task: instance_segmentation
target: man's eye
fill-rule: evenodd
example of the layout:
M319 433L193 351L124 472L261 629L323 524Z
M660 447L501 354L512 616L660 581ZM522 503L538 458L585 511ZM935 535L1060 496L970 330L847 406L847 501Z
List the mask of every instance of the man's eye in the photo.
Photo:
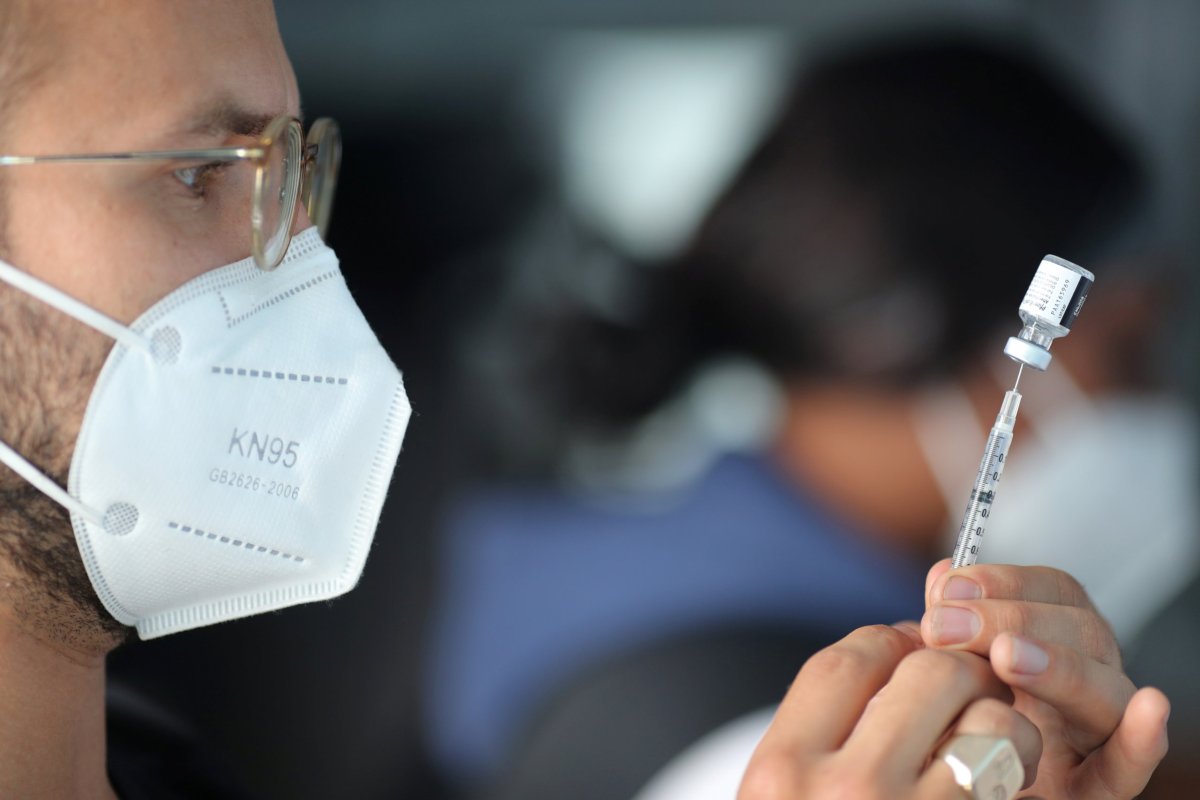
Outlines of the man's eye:
M175 178L197 196L202 196L212 181L228 163L225 162L214 162L177 169L173 173Z

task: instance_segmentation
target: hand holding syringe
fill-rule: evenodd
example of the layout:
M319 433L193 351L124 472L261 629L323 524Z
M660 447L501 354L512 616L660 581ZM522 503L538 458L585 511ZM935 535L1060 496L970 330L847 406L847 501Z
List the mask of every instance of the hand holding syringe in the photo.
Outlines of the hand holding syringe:
M1018 388L1025 365L1043 372L1051 362L1050 346L1053 340L1068 334L1082 307L1094 278L1091 272L1055 256L1047 255L1042 261L1019 308L1024 327L1018 335L1009 339L1003 351L1021 365L1013 389L1007 392L994 425L989 434L977 477L973 487L956 542L952 564L954 568L971 565L976 562L996 494L996 488L1006 462L1021 398Z

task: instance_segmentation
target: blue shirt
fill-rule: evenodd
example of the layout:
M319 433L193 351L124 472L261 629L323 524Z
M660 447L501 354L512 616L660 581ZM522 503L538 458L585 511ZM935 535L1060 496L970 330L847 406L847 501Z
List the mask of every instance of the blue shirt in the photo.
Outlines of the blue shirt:
M648 507L644 496L635 503L595 502L548 488L507 488L478 493L463 502L450 523L443 556L443 596L429 656L427 679L427 728L434 756L444 769L468 781L488 777L505 760L510 742L542 702L585 666L618 652L665 637L716 626L771 623L793 624L815 633L838 635L861 625L919 618L923 608L924 565L866 536L807 496L764 457L726 456L691 486Z

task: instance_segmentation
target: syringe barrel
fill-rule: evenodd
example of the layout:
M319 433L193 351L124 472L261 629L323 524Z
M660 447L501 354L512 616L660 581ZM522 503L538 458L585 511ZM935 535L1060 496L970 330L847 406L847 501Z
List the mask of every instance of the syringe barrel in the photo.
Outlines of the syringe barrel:
M1006 464L1021 397L1017 391L1009 390L1006 394L994 425L989 434L979 468L960 528L952 560L952 568L968 566L976 562L996 494L996 488Z

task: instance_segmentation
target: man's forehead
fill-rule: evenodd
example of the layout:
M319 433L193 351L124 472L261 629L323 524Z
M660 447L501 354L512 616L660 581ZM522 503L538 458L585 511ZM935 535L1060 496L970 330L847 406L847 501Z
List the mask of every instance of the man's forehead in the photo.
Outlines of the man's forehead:
M69 60L73 53L100 52L115 61L125 61L120 56L130 57L181 54L187 56L200 55L191 51L193 46L209 51L212 61L222 61L234 50L262 47L270 37L277 39L278 32L272 3L268 0L113 0L101 3L90 0L36 0L30 4L28 13L44 32L53 33L56 38L48 43L57 48L59 57Z
M77 113L77 120L92 130L93 146L124 146L110 140L114 134L135 138L137 146L158 146L160 137L175 135L255 134L279 113L298 113L298 99L293 74L281 44L270 3L255 0L119 0L103 4L66 2L45 3L49 7L77 6L78 16L67 21L59 13L56 63L46 75L43 89Z

